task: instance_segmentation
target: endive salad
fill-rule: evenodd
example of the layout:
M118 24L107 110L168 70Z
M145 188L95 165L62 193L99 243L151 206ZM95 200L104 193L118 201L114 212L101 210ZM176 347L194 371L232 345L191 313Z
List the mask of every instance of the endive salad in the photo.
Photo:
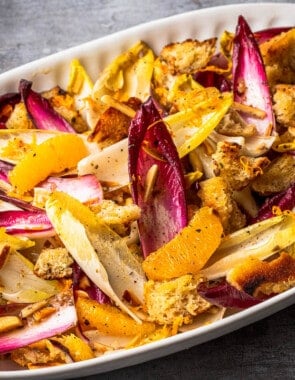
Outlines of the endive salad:
M143 41L139 41L109 63L97 78L90 78L85 67L75 58L71 63L67 88L55 87L36 92L33 82L24 78L20 81L17 92L0 94L0 359L9 358L21 366L32 369L86 360L120 349L126 349L162 339L225 317L229 314L253 306L295 286L295 69L294 64L295 28L290 26L254 31L243 16L238 17L236 29L202 41L191 39L165 45L158 55Z

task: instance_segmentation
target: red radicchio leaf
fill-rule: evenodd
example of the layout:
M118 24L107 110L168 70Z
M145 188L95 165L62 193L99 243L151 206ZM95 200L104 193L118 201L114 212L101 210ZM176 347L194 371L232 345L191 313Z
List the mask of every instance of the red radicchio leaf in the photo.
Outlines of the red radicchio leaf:
M224 55L223 53L219 52L215 54L214 54L210 60L208 64L208 65L212 65L222 69L227 69L228 67L228 60Z
M231 84L224 76L213 71L199 71L194 75L194 79L204 87L216 87L219 91L223 92L230 91L231 89Z
M229 308L235 308L244 309L255 305L262 302L263 300L252 296L245 292L237 289L225 280L215 285L209 285L209 283L204 282L200 284L197 289L199 295L205 299L209 302L215 305L224 307Z
M250 225L264 220L273 217L274 215L272 210L275 205L282 211L288 210L292 210L295 206L295 181L288 189L284 191L267 198L259 210L257 216L250 220Z
M110 304L111 302L110 298L100 289L88 278L89 284L89 286L83 288L82 290L86 292L90 298L97 301L98 303L103 304ZM74 293L78 290L80 290L80 281L81 279L85 274L81 268L78 264L78 263L74 262L72 266L73 270L73 285Z
M4 112L6 106L11 106L12 110L14 107L14 106L20 102L21 98L20 94L18 93L12 92L14 93L7 93L0 96L0 129L5 129L6 127L6 125L5 124L8 119L9 115L8 116L6 112Z
M141 209L141 216L138 222L139 231L143 252L145 257L172 239L182 228L186 226L188 221L185 191L185 185L183 171L176 148L153 99L149 98L141 107L131 122L129 132L129 173L131 181L131 188L133 200ZM155 164L158 169L151 192L146 199L146 182L149 171Z
M27 111L34 124L37 129L48 130L55 130L63 132L75 133L75 131L69 123L59 114L58 114L50 104L50 102L39 94L31 89L32 82L22 79L19 85L19 90L21 95Z
M241 16L239 16L236 32L233 43L233 83L234 101L250 106L255 107L265 112L266 116L260 119L251 115L241 114L246 123L255 125L257 129L258 134L264 136L270 136L275 126L275 121L272 108L272 103L270 90L268 84L264 65L258 45L252 32L245 19Z
M0 179L8 183L9 183L8 177L8 173L13 169L14 165L1 160L0 161Z
M254 35L256 40L259 45L282 33L285 32L286 32L293 28L291 27L273 27L275 28L270 28L258 31L254 33Z

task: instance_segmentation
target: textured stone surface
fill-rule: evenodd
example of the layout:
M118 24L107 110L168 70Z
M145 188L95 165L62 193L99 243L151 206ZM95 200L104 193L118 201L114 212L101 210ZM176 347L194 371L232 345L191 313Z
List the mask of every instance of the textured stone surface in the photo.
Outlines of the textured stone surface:
M99 0L86 1L78 0L25 0L0 0L0 73L33 60L81 43L148 21L201 8L245 1L211 0L196 1L154 0L145 1ZM295 305L254 324L222 337L209 342L169 356L131 367L95 376L89 376L84 379L91 380L119 380L136 379L140 380L157 379L167 380L182 379L234 379L282 379L286 380L295 378L294 354L295 350Z

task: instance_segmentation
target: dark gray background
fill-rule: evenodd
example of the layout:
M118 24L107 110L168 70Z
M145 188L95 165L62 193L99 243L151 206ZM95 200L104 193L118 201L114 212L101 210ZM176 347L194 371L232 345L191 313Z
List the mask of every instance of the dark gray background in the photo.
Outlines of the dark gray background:
M126 0L91 0L50 0L46 1L30 0L0 0L0 73L33 60L102 36L148 21L192 10L219 5L246 2L236 1L203 0L198 1L186 0L148 0L144 1ZM108 379L121 380L137 379L141 380L156 379L256 379L295 379L294 355L295 351L295 305L288 308L254 324L212 341L172 355L128 368L117 370L105 374L84 377L88 380L104 380ZM293 0L284 2L293 3Z

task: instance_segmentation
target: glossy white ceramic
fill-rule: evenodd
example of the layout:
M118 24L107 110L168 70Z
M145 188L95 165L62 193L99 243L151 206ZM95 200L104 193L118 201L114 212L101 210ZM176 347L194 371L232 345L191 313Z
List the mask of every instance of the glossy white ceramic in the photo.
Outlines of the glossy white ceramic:
M204 9L182 14L141 25L132 28L64 51L25 65L0 75L0 85L1 93L17 90L19 79L24 78L33 81L35 90L46 90L57 84L65 88L68 80L70 61L74 58L79 58L94 81L101 69L119 53L128 48L139 39L145 40L157 54L165 44L190 38L204 39L219 35L226 29L234 32L238 16L243 15L249 23L253 31L275 26L294 26L295 4L287 3L255 3L224 6ZM115 352L93 360L50 368L30 371L16 368L14 364L10 362L0 361L0 379L57 379L78 378L89 375L101 373L158 358L211 340L266 317L294 303L295 297L295 288L253 307L208 325L156 342L137 348Z

